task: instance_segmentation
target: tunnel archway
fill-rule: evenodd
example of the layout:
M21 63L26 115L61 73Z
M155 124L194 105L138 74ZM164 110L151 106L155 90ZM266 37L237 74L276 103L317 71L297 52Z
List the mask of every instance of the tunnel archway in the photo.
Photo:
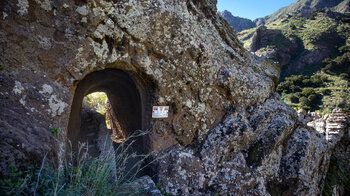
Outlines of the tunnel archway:
M150 119L153 89L151 84L138 75L134 75L118 69L112 69L108 68L100 71L96 71L88 75L77 84L72 104L68 128L68 132L67 136L70 141L72 146L71 150L76 151L80 137L86 134L84 129L82 129L82 104L84 96L94 92L104 92L107 94L110 105L115 113L115 115L119 125L126 135L130 135L137 130L148 130ZM135 139L132 150L139 154L147 154L149 149L149 143L148 136L144 136Z

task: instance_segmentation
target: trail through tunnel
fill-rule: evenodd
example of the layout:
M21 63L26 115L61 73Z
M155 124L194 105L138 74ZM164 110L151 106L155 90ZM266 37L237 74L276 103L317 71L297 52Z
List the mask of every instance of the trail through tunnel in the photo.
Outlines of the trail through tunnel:
M71 149L76 155L79 148L79 143L85 142L88 143L88 154L92 157L98 157L102 152L101 148L96 147L101 144L96 142L99 138L107 136L112 138L114 149L118 149L118 145L137 130L146 130L148 126L150 112L146 109L150 106L150 91L140 78L134 77L123 71L116 69L107 69L94 72L88 75L82 80L78 84L76 88L73 100L68 129L68 138L71 143ZM98 113L91 108L83 107L83 102L86 102L86 96L96 92L105 93L107 97L103 113L104 115ZM117 152L115 153L142 154L147 154L148 150L147 146L148 142L147 136L142 136L129 141L133 145L125 152ZM132 167L141 160L135 159L129 159L127 165L126 172L134 173L137 169ZM109 127L109 131L104 131L105 129Z

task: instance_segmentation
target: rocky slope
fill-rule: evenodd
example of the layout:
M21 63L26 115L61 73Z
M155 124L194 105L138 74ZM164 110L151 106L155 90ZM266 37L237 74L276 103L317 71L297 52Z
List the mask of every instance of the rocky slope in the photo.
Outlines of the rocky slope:
M348 0L331 0L333 1L325 0L298 0L298 1L288 6L282 8L272 14L262 18L259 18L253 21L258 25L256 26L258 26L262 24L270 23L275 21L282 17L289 15L293 15L298 14L303 17L309 17L313 12L318 10L319 9L323 9L328 8L333 10L334 11L345 13L350 11L349 9L350 1Z
M218 12L219 15L229 22L230 25L234 28L236 32L239 32L243 30L248 29L255 27L256 27L256 24L252 21L249 19L239 17L235 16L232 15L229 11L225 10L221 12Z
M232 16L232 15L229 11L225 10L219 13L223 18L227 20L234 29L238 32L248 29L260 26L265 24L274 22L282 17L289 17L289 15L297 15L301 17L305 17L308 18L314 12L321 9L329 9L335 12L345 13L350 11L350 0L337 0L333 1L325 0L298 0L298 1L288 6L281 8L272 14L262 18L258 18L252 21L252 20L247 19L236 16Z
M302 108L323 113L330 113L334 108L339 107L350 109L350 105L349 98L350 94L348 81L349 81L350 68L348 65L350 62L350 37L349 12L341 13L341 11L345 11L349 1L299 1L286 8L283 8L284 12L279 11L274 14L280 18L274 18L273 21L259 27L243 31L238 34L239 38L243 41L246 48L258 55L264 55L275 60L281 64L282 68L281 74L282 78L278 88L283 100L298 110ZM315 93L312 95L303 93L305 88L314 88ZM291 75L299 75L295 77Z
M332 151L340 138L335 138L330 143L323 135L299 121L296 112L282 101L275 91L279 75L279 66L267 60L252 56L241 44L226 21L217 15L216 0L198 1L194 0L182 1L162 0L113 2L103 0L91 1L51 1L5 0L0 3L1 22L0 27L0 60L3 68L0 73L0 106L1 152L0 169L2 178L8 174L7 167L12 161L20 168L25 168L29 165L39 165L45 153L49 152L48 159L51 164L61 165L67 152L67 141L76 142L84 131L80 129L82 100L85 95L97 91L106 92L120 125L128 134L138 129L150 130L151 134L135 141L138 148L154 155L158 162L148 168L150 175L164 191L177 195L194 195L213 194L228 195L234 193L241 195L277 195L282 193L289 195L320 195ZM152 105L170 106L168 119L151 119ZM53 135L49 128L59 128L59 133Z
M273 58L282 64L282 75L286 76L299 73L309 74L321 69L323 65L322 61L327 58L331 59L347 53L347 48L349 44L350 33L350 27L348 22L349 14L343 14L330 11L319 11L313 13L312 17L305 18L294 15L287 18L281 18L274 22L258 28L249 30L239 33L239 38L244 42L246 47L260 55L267 53L274 53ZM346 64L342 65L343 72L350 72Z
M328 9L323 9L312 12L306 17L298 13L289 13L288 16L283 16L275 21L259 27L243 31L238 34L239 38L243 41L246 48L258 55L264 55L275 60L281 64L282 68L281 74L282 80L278 87L283 99L289 104L299 109L303 108L314 111L318 110L323 113L329 113L336 107L350 108L349 98L350 94L348 80L349 82L350 67L348 66L350 62L350 36L349 13L341 13L332 11ZM301 95L304 88L314 88L316 97L308 95L306 97ZM344 5L344 2L337 5ZM294 77L290 75L300 75Z

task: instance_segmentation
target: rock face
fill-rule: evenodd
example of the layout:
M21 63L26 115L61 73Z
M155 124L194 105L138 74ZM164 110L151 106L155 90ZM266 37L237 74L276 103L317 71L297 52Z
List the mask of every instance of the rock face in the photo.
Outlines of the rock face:
M162 156L151 175L165 191L180 195L215 193L225 195L230 193L260 195L284 193L307 195L319 194L332 149L323 135L299 122L295 111L281 101L275 90L279 75L279 67L265 60L258 59L243 48L227 22L217 15L216 0L199 1L195 0L182 1L164 0L136 1L71 1L5 0L0 2L0 12L2 20L0 24L0 60L4 67L0 74L0 99L1 157L10 157L1 161L1 176L6 175L6 168L13 161L17 167L24 167L29 164L38 164L47 151L51 162L58 165L65 157L67 140L79 141L81 114L81 104L84 95L97 91L106 92L120 124L130 134L136 129L150 130L150 135L137 141L137 149L147 153L156 152ZM170 105L169 117L165 119L151 119L152 105ZM59 128L59 135L50 133L50 128Z
M222 195L233 193L240 195L315 195L319 194L322 188L320 184L325 177L329 162L330 153L343 134L349 131L349 125L343 123L338 130L339 134L335 137L326 139L325 135L297 122L297 115L287 105L277 100L278 94L270 98L264 103L245 110L237 109L231 114L227 116L221 124L212 129L203 145L199 146L197 152L192 149L179 146L172 148L170 153L161 165L163 165L160 181L167 187L167 191L176 194L189 194L218 193Z
M335 146L335 149L332 155L332 159L328 173L333 172L337 172L338 168L341 167L342 172L348 180L350 177L350 141L350 118L349 111L339 109L335 109L331 114L324 117L324 118L309 122L308 125L313 127L319 132L326 136L326 139L329 141L328 146ZM340 195L348 195L350 192L350 188L347 181L343 177L337 180L337 184L331 184L333 185L332 189ZM340 175L332 173L329 175Z
M301 109L297 111L298 116L299 118L304 120L308 123L309 122L314 121L323 117L318 113L316 112L308 112L304 109ZM329 116L325 116L326 119ZM317 127L316 130L318 130Z
M225 10L221 12L218 12L219 15L229 22L230 25L234 28L236 32L240 32L240 31L256 27L256 24L252 21L248 19L235 16L232 15L229 11Z

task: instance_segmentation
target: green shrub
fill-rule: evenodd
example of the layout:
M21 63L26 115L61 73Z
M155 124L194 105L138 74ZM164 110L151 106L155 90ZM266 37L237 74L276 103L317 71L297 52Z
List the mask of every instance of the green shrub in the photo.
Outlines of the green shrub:
M304 86L312 86L313 83L311 79L305 79L302 81L303 85Z
M1 61L0 63L0 70L3 70L4 69L4 65Z
M291 30L295 30L296 28L297 27L293 24L290 24L290 28Z
M303 96L301 92L296 92L298 93L294 93L294 94L298 99Z
M323 61L323 62L325 65L322 69L323 72L328 73L334 73L339 74L349 72L348 67L350 63L350 52L346 52L341 55L333 59L329 59L329 58Z
M292 103L299 103L299 98L298 97L294 95L291 95L290 94L289 99L291 102Z
M320 92L320 94L325 95L330 95L331 94L331 90L327 89L321 89Z
M320 78L314 77L310 79L311 85L309 86L316 87L320 87L321 86L323 82Z
M338 76L343 80L348 80L349 79L349 75L347 73L343 73Z
M299 100L300 104L303 106L309 106L310 104L309 100L307 100L309 99L305 97L301 97Z
M293 84L299 86L303 86L303 82L301 82L305 79L310 79L306 76L300 75L293 75L289 77L286 77L286 81L289 81Z
M302 90L302 94L306 97L310 96L312 94L316 94L313 88L305 88Z
M52 133L56 136L58 136L60 132L60 129L59 128L53 129L55 128L49 128L49 131Z
M301 90L301 88L300 87L295 85L291 85L289 89L291 90L288 92L297 93L295 92L300 92Z
M316 94L312 94L308 96L308 100L310 104L315 104L313 105L317 104L317 103L319 100L318 96Z
M288 94L290 90L289 91L290 86L294 83L292 83L289 81L283 81L282 83L281 81L277 87L277 91L280 93L284 91L286 91Z

